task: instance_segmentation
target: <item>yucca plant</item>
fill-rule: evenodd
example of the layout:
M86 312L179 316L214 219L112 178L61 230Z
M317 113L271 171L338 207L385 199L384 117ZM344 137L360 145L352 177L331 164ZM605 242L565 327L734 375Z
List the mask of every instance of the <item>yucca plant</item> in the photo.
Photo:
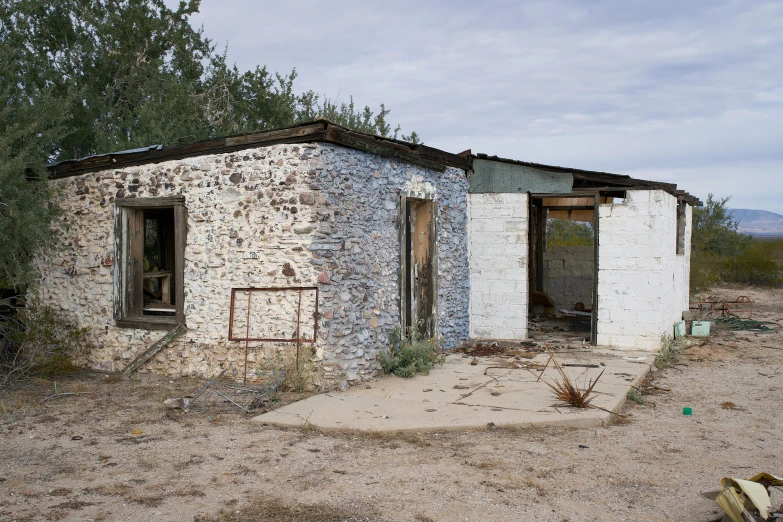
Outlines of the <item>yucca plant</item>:
M592 399L591 395L595 386L605 370L594 379L589 380L584 388L580 388L574 384L563 368L554 356L554 353L548 350L553 366L560 376L559 380L555 379L552 383L544 381L554 392L556 398L561 401L577 408L590 408Z

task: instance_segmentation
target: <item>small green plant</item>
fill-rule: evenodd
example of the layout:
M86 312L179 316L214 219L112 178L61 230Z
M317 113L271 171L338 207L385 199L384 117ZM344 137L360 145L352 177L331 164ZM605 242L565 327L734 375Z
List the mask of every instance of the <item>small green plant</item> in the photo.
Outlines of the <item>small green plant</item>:
M382 368L385 373L392 373L398 376L406 378L412 377L417 373L428 374L435 364L442 364L445 359L439 342L435 339L423 339L417 327L411 327L407 335L403 335L400 327L396 327L389 333L389 346L380 352L379 357Z
M627 399L642 405L646 404L646 400L642 392L638 388L632 387L627 393Z
M682 350L681 346L669 335L663 335L661 339L661 350L654 360L654 364L657 369L661 370L674 367L678 361Z

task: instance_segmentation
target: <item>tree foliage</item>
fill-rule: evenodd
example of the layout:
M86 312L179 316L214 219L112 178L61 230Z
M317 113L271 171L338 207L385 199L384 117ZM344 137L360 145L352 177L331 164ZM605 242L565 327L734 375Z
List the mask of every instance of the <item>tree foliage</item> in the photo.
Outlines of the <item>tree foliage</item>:
M321 116L358 130L388 136L397 134L386 121L389 112L382 104L377 114L368 107L358 110L352 101L338 105L310 91L300 94L294 92L295 69L287 75L271 74L264 65L243 73L228 63L225 52L217 53L211 40L189 24L189 17L199 11L199 0L182 1L173 10L160 0L1 0L0 21L6 29L7 44L19 51L22 62L27 64L24 82L50 86L56 98L70 91L78 94L68 100L68 110L72 117L73 131L61 141L58 158L64 159L158 143L172 144L240 133L276 128Z
M192 28L188 19L199 10L200 0L181 1L174 9L159 0L0 0L0 154L3 160L0 169L0 286L23 287L31 282L29 259L38 250L54 243L48 226L57 211L46 183L26 183L27 168L43 180L43 163L160 143L172 145L220 136L278 128L321 116L363 132L396 138L401 129L388 124L389 110L382 104L377 113L367 107L360 111L353 102L339 103L310 92L295 93L296 69L287 74L271 73L264 65L244 72L227 62L225 51L219 54L201 29ZM414 133L402 137L418 143L418 136Z
M704 206L693 208L692 252L691 257L691 292L706 291L720 281L733 284L768 286L779 286L783 284L783 242L770 242L762 243L754 240L751 236L742 234L737 230L738 222L733 220L731 212L726 206L731 197L716 198L710 193Z
M557 246L594 246L594 231L591 223L586 223L560 219L550 219L547 220L546 241L546 249L550 251Z
M25 81L31 64L23 59L24 51L8 44L9 30L7 26L0 25L0 62L2 66L0 77L0 246L0 288L21 288L31 283L33 278L30 268L30 259L40 248L52 245L55 240L49 229L50 221L59 214L58 207L51 202L51 188L45 181L44 161L58 151L58 143L68 132L69 118L61 100L69 100L72 95L68 89L59 95L50 84ZM27 181L37 177L40 181Z
M709 194L707 200L702 207L695 207L693 212L692 255L708 254L718 256L736 256L742 253L749 246L750 236L739 233L737 229L738 222L733 220L731 212L726 206L731 197L715 198L713 194Z

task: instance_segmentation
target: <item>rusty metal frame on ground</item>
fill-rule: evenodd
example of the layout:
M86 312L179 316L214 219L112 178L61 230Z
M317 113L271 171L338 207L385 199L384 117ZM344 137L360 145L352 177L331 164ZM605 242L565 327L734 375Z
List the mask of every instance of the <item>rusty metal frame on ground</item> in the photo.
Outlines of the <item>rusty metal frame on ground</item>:
M231 293L228 341L245 341L245 353L243 382L247 383L247 367L250 342L267 342L296 343L296 365L298 370L301 343L313 343L317 340L319 314L318 310L319 294L319 287L298 287L232 288ZM298 291L296 338L250 338L250 316L253 293L284 292L286 291ZM314 322L312 338L303 338L301 330L301 314L302 294L306 291L315 291L315 306L313 316ZM244 337L236 336L234 330L234 322L236 298L237 292L247 292L247 314Z
M748 296L739 296L736 300L732 301L724 300L710 300L691 303L690 308L706 314L719 314L724 317L733 316L746 319L752 319L753 313L753 303ZM747 314L747 317L741 317L741 314Z

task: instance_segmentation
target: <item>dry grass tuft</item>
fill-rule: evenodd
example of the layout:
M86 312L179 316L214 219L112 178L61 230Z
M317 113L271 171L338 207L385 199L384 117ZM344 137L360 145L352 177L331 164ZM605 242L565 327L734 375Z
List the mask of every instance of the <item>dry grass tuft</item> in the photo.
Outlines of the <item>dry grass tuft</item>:
M561 365L554 356L553 352L548 349L554 369L560 374L560 379L555 379L552 383L544 381L554 392L556 398L561 401L577 408L590 408L592 399L591 395L595 386L605 370L594 379L587 382L585 388L580 388L573 383Z

